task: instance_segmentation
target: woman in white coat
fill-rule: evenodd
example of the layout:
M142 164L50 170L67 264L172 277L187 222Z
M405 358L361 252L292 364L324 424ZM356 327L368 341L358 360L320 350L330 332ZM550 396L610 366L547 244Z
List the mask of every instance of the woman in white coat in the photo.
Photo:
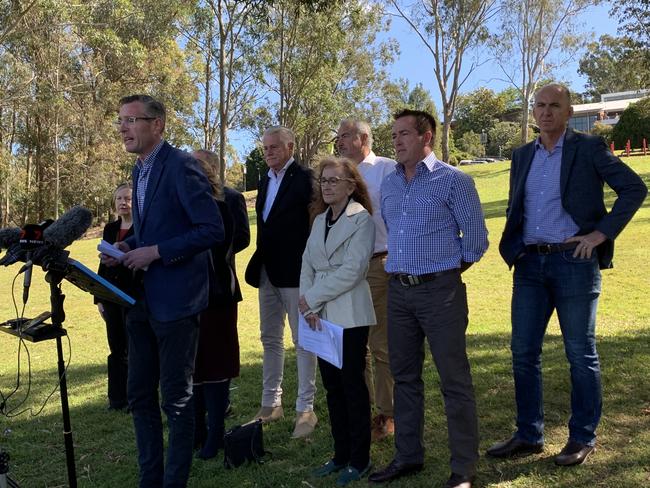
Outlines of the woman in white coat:
M317 173L320 189L315 192L315 198L310 209L313 221L311 232L302 259L300 287L300 310L312 329L320 330L320 317L343 327L343 365L342 370L319 358L318 363L326 393L334 446L334 457L313 472L314 476L322 477L340 471L336 484L343 486L366 475L370 468L370 402L364 375L368 330L376 321L366 274L374 246L375 228L370 214L372 210L367 188L355 165L345 158L326 157L322 160Z

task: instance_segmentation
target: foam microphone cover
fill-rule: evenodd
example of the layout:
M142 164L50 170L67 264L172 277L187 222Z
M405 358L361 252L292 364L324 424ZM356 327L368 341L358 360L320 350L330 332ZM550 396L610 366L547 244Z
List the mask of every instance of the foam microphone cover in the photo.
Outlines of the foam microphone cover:
M4 228L0 230L0 249L3 248L9 249L13 244L19 243L21 232L21 228Z
M43 231L44 239L46 243L62 249L66 248L76 240L82 237L92 223L92 215L89 210L81 206L75 206L70 209Z

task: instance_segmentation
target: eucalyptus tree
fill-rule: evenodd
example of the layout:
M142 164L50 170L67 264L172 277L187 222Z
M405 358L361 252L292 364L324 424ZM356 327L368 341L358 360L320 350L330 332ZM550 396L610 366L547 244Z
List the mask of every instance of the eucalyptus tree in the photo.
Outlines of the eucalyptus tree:
M608 35L603 35L597 41L588 43L586 52L580 59L578 72L587 77L586 85L591 96L595 98L604 93L610 93L645 88L650 86L650 46L645 46L640 42L629 37L615 37Z
M193 126L199 129L203 147L218 153L221 165L221 180L225 180L226 157L228 142L228 130L241 127L241 121L251 108L257 97L258 87L255 81L255 72L254 53L257 41L250 36L251 29L255 29L267 2L260 0L198 0L189 22L181 29L181 33L186 40L186 52L192 76L199 90L198 110L193 118Z
M64 208L76 203L108 208L111 188L118 179L128 178L127 158L111 125L120 96L135 92L150 92L165 100L169 108L168 137L173 140L189 140L177 115L190 110L194 92L187 76L180 49L175 40L175 19L182 15L182 2L167 0L98 0L74 3L62 0L50 0L46 2L10 2L26 6L12 17L14 23L3 31L0 44L0 121L1 141L14 141L8 146L12 189L5 188L3 207L7 210L11 207L22 209L22 215L12 220L20 222L54 216Z
M390 0L393 10L392 14L402 18L418 36L434 61L434 73L442 101L442 113L441 156L443 160L449 161L449 143L451 124L454 116L458 94L464 83L480 64L485 61L483 51L474 49L482 46L489 36L488 23L497 15L497 0L420 0L407 5L404 1Z
M379 10L360 0L351 0L347 2L307 2L295 0L278 0L268 8L264 31L259 31L260 47L257 58L261 68L257 71L257 81L265 91L264 99L249 122L259 135L266 124L280 124L291 128L296 133L296 157L303 163L308 164L319 150L331 142L339 121L350 114L365 116L377 106L381 83L385 79L384 66L392 57L394 45L377 43L376 34L386 28Z
M584 37L576 34L575 21L577 16L594 3L594 0L501 0L500 30L494 38L494 50L497 62L507 82L517 89L521 101L522 113L520 128L520 144L527 143L529 119L529 109L532 98L541 80L552 75L554 70L573 58L584 41Z

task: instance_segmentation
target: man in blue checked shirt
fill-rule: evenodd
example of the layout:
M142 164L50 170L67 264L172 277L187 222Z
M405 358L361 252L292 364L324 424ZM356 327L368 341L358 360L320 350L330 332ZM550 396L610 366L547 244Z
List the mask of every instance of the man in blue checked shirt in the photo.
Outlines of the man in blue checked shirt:
M581 464L594 449L602 407L600 368L595 338L596 312L601 286L600 269L611 268L615 239L642 204L647 192L642 179L610 152L602 138L575 132L566 126L573 113L568 88L558 84L548 84L536 93L533 114L540 130L540 137L513 152L506 224L499 247L501 255L510 267L514 266L512 308L512 337L511 344L517 413L517 430L511 438L488 449L487 454L494 457L514 457L542 452L544 423L541 364L542 342L550 316L556 310L562 332L566 354L571 367L571 413L568 442L554 460L557 465L566 466ZM603 188L604 181L618 196L609 212L605 206Z
M403 110L395 115L392 136L398 162L396 170L384 179L381 189L381 209L388 231L388 258L385 270L391 275L388 292L388 340L391 371L395 380L394 395L395 442L396 452L393 460L385 469L370 476L370 482L387 482L422 469L424 456L423 433L424 427L423 340L427 340L439 374L447 418L452 473L445 488L470 488L475 475L478 458L478 426L471 374L466 352L465 334L468 323L468 311L465 287L460 274L482 257L488 247L487 232L478 195L471 178L461 171L437 159L432 151L436 130L436 120L425 111Z

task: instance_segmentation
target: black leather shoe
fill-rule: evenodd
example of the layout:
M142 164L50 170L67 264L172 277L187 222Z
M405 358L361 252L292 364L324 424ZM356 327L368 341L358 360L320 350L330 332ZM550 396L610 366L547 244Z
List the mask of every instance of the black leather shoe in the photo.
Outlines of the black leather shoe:
M474 476L461 475L456 473L452 473L450 477L444 487L445 488L454 488L464 483L469 483L470 488L474 480Z
M380 471L375 472L369 476L368 481L374 483L381 483L391 481L407 475L421 471L423 467L423 464L403 464L393 460L387 467Z
M554 459L555 464L559 466L569 466L582 464L591 453L595 450L595 446L586 445L572 440L569 440L565 446L558 455Z
M524 441L514 436L505 441L497 443L486 450L488 456L500 458L505 458L519 456L525 456L542 452L543 450L543 444L532 444Z

